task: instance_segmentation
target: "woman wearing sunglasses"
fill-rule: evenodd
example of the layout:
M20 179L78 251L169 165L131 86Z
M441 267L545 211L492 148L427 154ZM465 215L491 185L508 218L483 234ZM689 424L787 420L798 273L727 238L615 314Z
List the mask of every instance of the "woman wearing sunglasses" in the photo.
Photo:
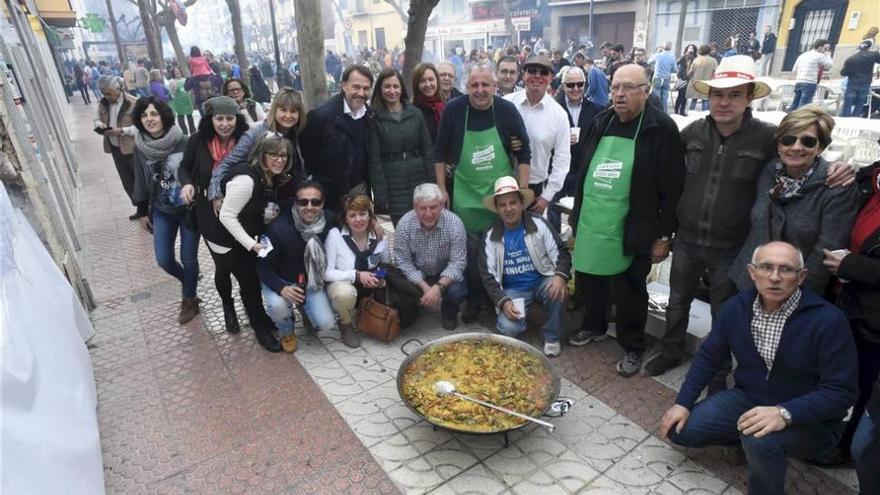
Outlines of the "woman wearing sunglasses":
M297 185L292 207L282 209L281 213L265 230L266 243L273 248L263 257L258 259L257 270L262 286L262 295L267 312L278 328L283 348L288 353L295 352L297 341L294 332L294 307L299 307L306 318L304 322L320 330L330 329L335 324L335 317L324 287L324 275L327 263L324 247L324 242L335 220L330 211L324 209L324 193L319 183L306 180Z
M300 92L291 88L284 88L276 94L265 119L252 127L241 137L233 150L214 170L208 192L209 198L213 201L215 211L219 213L223 198L220 188L221 183L233 168L246 162L256 143L269 132L276 133L286 138L292 145L291 166L285 180L276 184L277 195L281 201L292 198L297 183L305 177L304 165L298 142L298 133L305 125L306 111Z
M390 262L390 255L385 240L376 237L373 232L377 221L370 198L363 193L343 198L343 205L341 227L332 229L328 234L325 243L327 263L324 279L329 285L327 289L332 306L339 318L339 326L343 343L349 347L357 347L361 344L354 325L357 301L368 294L373 288L384 287L385 281L375 273L379 262Z
M292 159L293 147L289 140L279 135L268 134L259 141L245 164L240 164L233 168L222 187L225 197L219 216L220 222L243 249L250 254L242 257L242 263L248 262L253 263L253 257L264 255L270 244L259 236L264 232L266 225L279 215L274 204L278 183L288 180ZM259 320L252 319L256 338L262 347L271 352L278 352L283 349L271 332L272 328L255 307L251 307L250 312L260 316ZM256 278L247 278L247 286L241 285L242 296L247 296L247 307L257 303L252 297L259 298L259 288L256 284Z
M823 296L830 277L828 269L823 265L824 256L823 249L835 250L847 247L857 211L857 189L853 186L830 188L824 186L830 164L818 155L830 144L834 120L817 106L807 106L790 113L782 120L775 133L778 157L768 164L759 176L757 199L751 211L751 228L746 240L731 268L730 276L740 290L753 286L746 269L755 248L770 241L783 241L793 244L804 254L807 277L804 284ZM722 144L721 153L739 153L736 149L724 150ZM732 176L735 181L738 173L733 170Z
M377 205L390 214L392 222L396 226L400 218L412 208L412 192L417 185L430 181L434 178L433 147L428 129L421 112L410 104L401 74L395 69L391 68L382 70L377 78L376 87L370 105L373 112L369 127L370 138L368 168L371 187Z

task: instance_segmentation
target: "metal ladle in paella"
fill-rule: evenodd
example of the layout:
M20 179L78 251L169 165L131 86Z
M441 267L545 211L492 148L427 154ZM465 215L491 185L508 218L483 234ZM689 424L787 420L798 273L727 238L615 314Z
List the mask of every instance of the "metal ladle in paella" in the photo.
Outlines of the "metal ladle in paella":
M454 342L436 346L416 358L405 370L402 390L404 396L416 410L434 424L458 431L486 433L504 431L521 426L526 420L451 396L438 396L433 389L435 383L442 380L452 382L458 392L496 404L530 416L537 416L545 411L548 403L553 376L540 359L521 349L500 343L474 340Z

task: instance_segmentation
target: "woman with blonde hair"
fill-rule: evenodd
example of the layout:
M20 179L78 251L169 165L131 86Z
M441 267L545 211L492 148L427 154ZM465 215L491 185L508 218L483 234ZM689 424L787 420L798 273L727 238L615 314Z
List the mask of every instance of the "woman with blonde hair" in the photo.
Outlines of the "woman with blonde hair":
M298 134L305 125L307 111L299 91L291 88L283 88L274 96L269 110L264 120L254 126L242 136L232 151L214 170L208 193L209 197L214 203L215 210L219 212L222 199L220 184L235 166L246 161L254 146L265 135L271 132L286 138L292 146L291 157L291 166L287 175L289 181L276 185L280 197L287 199L292 198L297 183L305 177L304 165L298 141Z

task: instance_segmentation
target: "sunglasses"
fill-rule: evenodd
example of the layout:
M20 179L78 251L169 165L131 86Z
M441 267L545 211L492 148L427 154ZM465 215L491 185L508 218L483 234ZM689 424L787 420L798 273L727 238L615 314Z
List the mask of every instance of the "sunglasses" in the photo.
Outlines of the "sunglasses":
M818 138L811 136L805 136L783 135L779 140L780 144L784 146L792 146L798 141L800 141L801 145L806 148L811 149L816 147L818 143Z
M529 74L533 74L531 75L539 74L543 76L546 76L550 74L549 70L545 68L541 68L532 66L533 67L528 67L524 70Z
M584 87L585 83L583 82L567 82L569 83L565 83L565 86L570 89L577 88L575 87L580 88Z
M295 201L299 206L304 207L308 206L310 204L314 207L320 207L323 203L323 198L299 198Z

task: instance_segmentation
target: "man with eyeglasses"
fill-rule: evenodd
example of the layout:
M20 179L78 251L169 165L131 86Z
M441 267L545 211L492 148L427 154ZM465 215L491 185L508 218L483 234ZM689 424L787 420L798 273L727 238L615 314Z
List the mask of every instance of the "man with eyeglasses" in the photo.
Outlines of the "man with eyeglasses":
M308 112L307 119L308 124L298 137L306 169L324 188L325 208L335 212L341 211L341 198L347 194L368 193L367 174L367 150L369 139L369 119L371 112L367 104L373 82L373 75L367 67L360 65L351 65L343 73L340 93Z
M523 88L517 85L519 77L519 64L515 56L509 55L500 59L497 65L496 73L497 77L497 87L495 95L499 97L503 97L511 93L523 91Z
M524 66L525 91L510 94L504 97L515 105L526 126L532 154L529 182L528 187L535 193L535 200L529 210L541 216L561 189L570 166L570 128L566 111L548 94L547 89L553 76L550 60L546 56L538 55L529 58Z
M437 64L437 68L439 81L440 91L444 101L448 101L464 94L456 87L457 73L457 68L452 62L444 61Z
M572 66L563 70L562 81L562 91L556 96L556 102L566 111L570 133L570 163L569 170L564 180L562 189L552 198L548 213L548 220L558 232L561 232L561 211L556 204L559 199L573 194L576 188L575 183L579 175L577 158L581 155L589 128L596 116L603 111L603 107L589 101L585 98L586 80L584 71L577 67ZM604 74L599 73L604 81Z
M578 160L580 171L574 205L569 221L575 235L573 260L578 294L587 302L580 330L567 341L572 345L581 346L605 338L607 329L607 307L612 285L617 306L616 336L625 354L615 367L619 376L630 377L638 373L646 343L644 329L647 317L648 298L646 280L652 263L658 263L668 256L670 239L676 228L676 207L684 182L684 148L676 123L658 108L647 104L649 85L647 72L640 65L628 64L616 69L611 85L612 109L597 116L585 140L582 156Z
M678 228L676 234L670 280L670 294L666 314L666 328L660 340L660 353L645 365L645 372L652 376L660 375L679 365L685 357L685 346L691 306L704 274L708 274L712 316L716 316L722 304L737 291L727 275L749 232L751 211L756 199L758 177L768 161L776 156L775 126L752 117L750 105L753 100L767 96L771 90L764 82L757 80L755 62L750 56L738 55L723 59L710 80L695 82L694 89L709 100L709 116L688 125L682 132L687 154L687 172L683 191L677 208ZM842 185L853 176L849 166L836 165L826 184L832 186ZM710 385L710 393L726 387L726 373L722 373Z
M842 420L857 397L857 354L847 319L840 310L806 287L799 287L807 276L802 254L792 245L782 242L772 242L757 248L747 269L755 287L741 292L727 302L713 322L711 332L698 351L673 406L667 410L661 421L660 434L685 447L698 448L711 445L741 444L747 461L749 493L783 495L788 458L809 459L834 446L843 428ZM697 402L702 391L724 364L730 352L736 357L735 388L717 393Z

